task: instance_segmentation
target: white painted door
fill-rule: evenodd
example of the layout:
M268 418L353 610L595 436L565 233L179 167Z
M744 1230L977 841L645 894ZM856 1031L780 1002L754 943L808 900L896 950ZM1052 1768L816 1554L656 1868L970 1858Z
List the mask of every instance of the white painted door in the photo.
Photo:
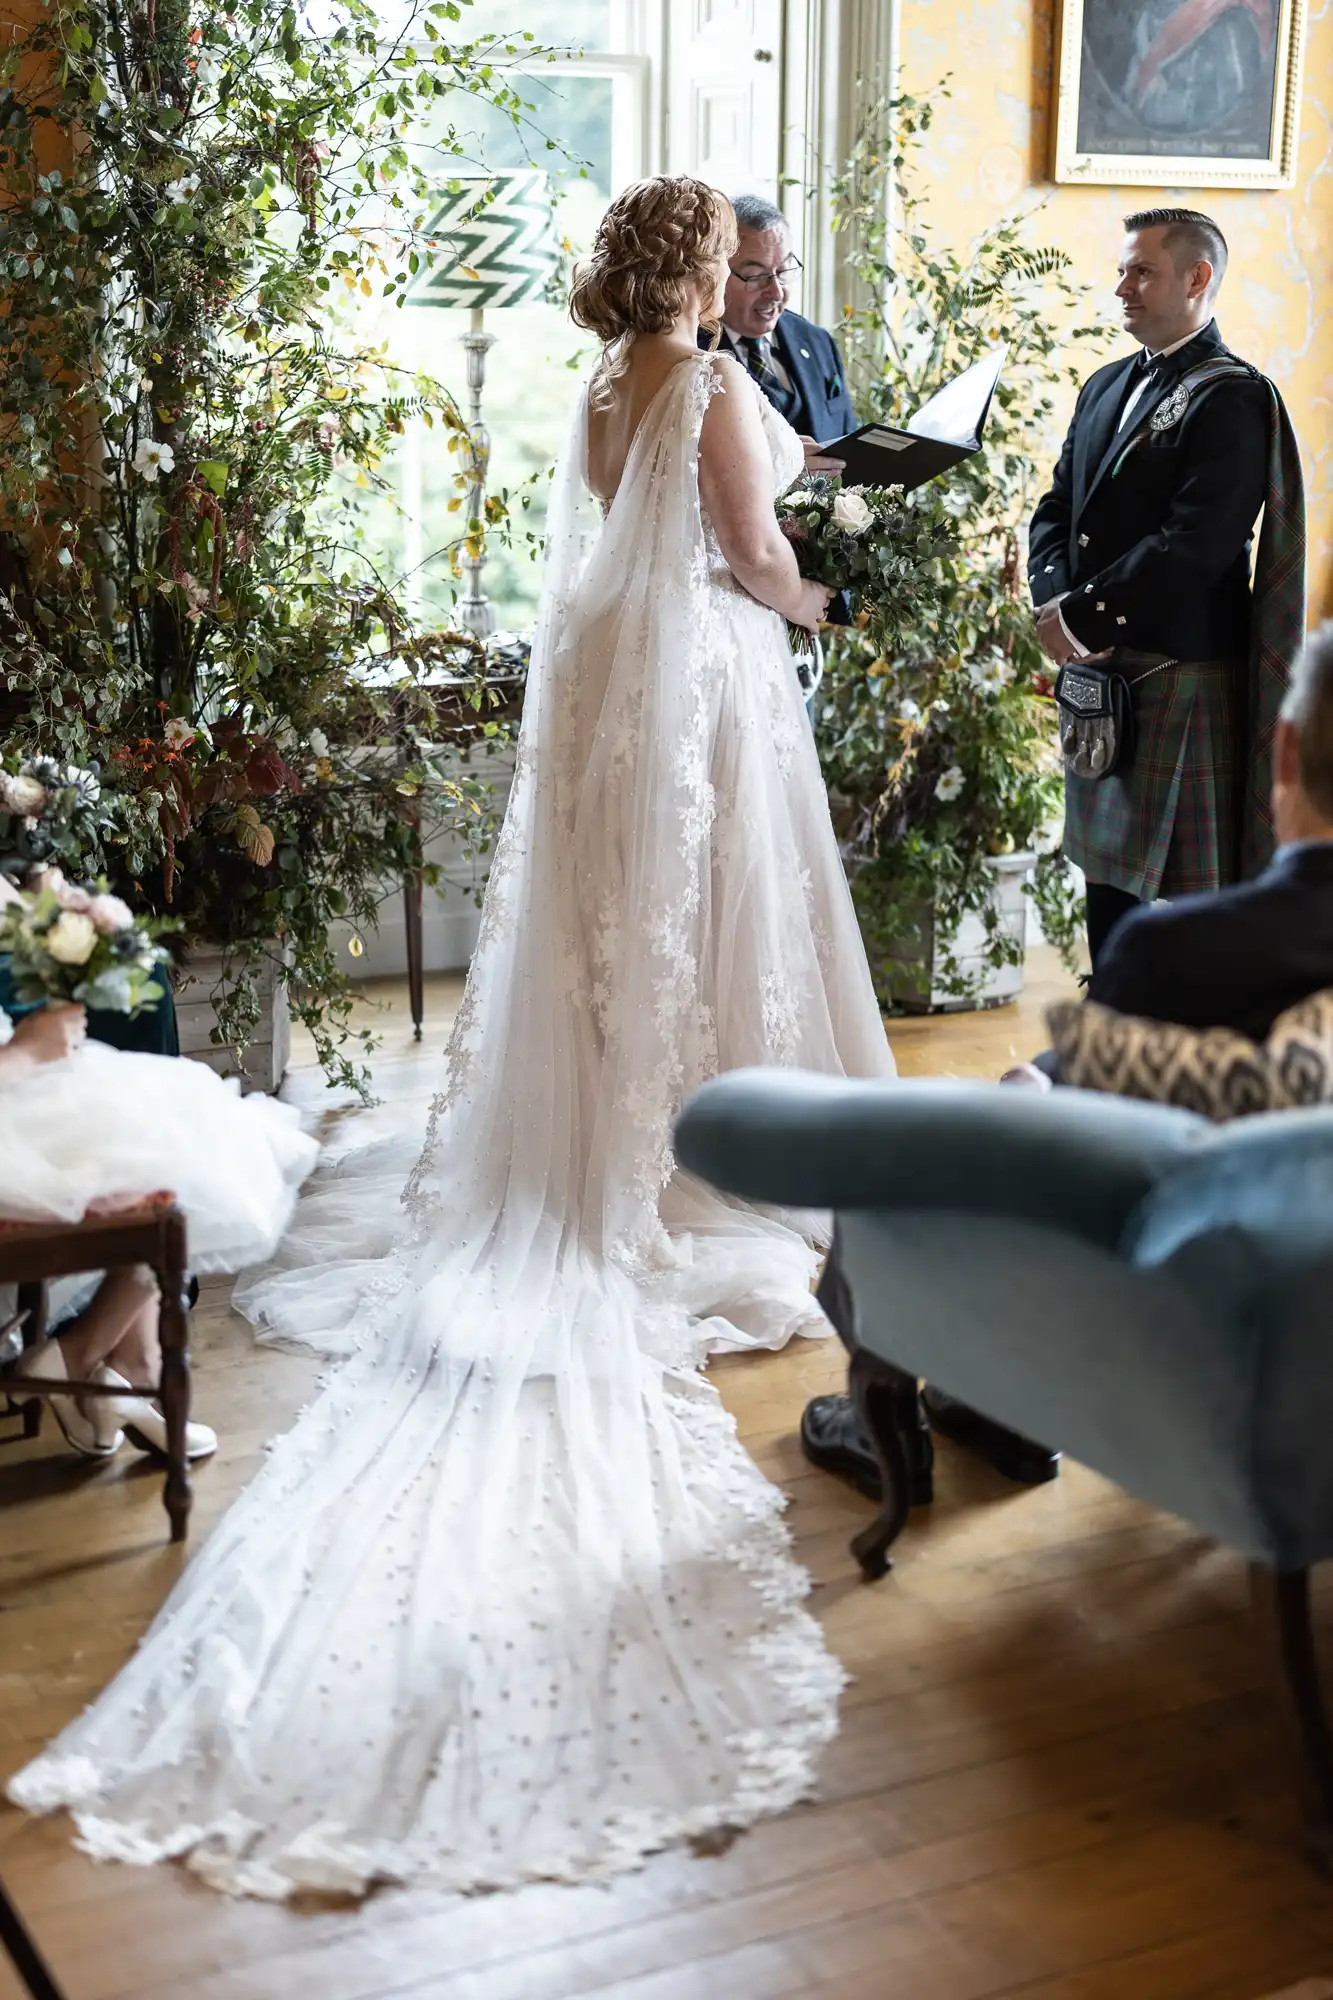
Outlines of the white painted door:
M731 194L750 192L777 198L780 163L782 0L671 0L668 9L667 170L692 173Z

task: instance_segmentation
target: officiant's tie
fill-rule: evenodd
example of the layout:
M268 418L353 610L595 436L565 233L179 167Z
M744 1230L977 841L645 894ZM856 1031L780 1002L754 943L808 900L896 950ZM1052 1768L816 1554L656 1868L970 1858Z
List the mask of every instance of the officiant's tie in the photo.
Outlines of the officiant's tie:
M793 406L795 396L782 382L773 364L771 340L761 337L744 337L740 343L748 371L768 400L781 414L787 414Z

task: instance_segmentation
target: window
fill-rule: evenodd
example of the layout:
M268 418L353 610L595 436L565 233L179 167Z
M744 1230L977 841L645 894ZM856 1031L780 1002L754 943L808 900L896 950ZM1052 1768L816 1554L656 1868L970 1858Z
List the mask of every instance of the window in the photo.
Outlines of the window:
M444 174L533 165L547 169L555 189L557 228L575 257L589 250L598 221L613 193L646 170L650 63L628 45L630 0L542 0L477 0L460 25L465 37L521 31L538 20L544 43L569 49L569 55L520 63L512 81L531 108L522 131L482 102L463 96L438 100L437 117L457 127L466 158L445 161ZM547 496L546 472L562 445L579 376L590 364L592 349L560 305L536 304L486 312L485 328L495 339L487 359L482 415L492 438L488 491L508 490L520 524L514 548L492 548L482 582L502 630L530 624L539 596L540 567L522 531L541 536ZM415 615L428 625L447 621L452 598L445 548L460 530L454 457L446 452L441 431L411 420L394 467L399 505L381 518L375 539ZM368 304L359 318L368 339L386 342L389 359L410 370L430 373L450 388L466 413L464 353L458 337L469 328L469 313L426 305Z

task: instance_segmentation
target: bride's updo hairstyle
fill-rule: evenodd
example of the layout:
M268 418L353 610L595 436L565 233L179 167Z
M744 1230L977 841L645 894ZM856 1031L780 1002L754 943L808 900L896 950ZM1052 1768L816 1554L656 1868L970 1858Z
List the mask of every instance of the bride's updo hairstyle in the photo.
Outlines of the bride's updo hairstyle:
M733 254L739 237L731 203L717 190L690 176L676 175L642 180L625 189L610 205L600 225L591 256L577 270L570 298L570 314L577 325L595 334L604 345L591 396L599 404L609 400L612 383L626 366L628 347L636 335L665 332L676 322L692 293L710 281L719 260ZM702 320L706 330L716 330L716 321Z

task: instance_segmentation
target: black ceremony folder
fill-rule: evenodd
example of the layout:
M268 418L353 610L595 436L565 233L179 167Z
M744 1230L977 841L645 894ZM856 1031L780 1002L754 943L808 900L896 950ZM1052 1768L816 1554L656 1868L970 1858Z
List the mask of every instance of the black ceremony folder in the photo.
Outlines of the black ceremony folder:
M979 450L984 427L1007 350L999 347L953 379L909 419L906 430L882 422L870 424L820 447L830 456L844 460L843 484L880 488L898 485L909 492Z

